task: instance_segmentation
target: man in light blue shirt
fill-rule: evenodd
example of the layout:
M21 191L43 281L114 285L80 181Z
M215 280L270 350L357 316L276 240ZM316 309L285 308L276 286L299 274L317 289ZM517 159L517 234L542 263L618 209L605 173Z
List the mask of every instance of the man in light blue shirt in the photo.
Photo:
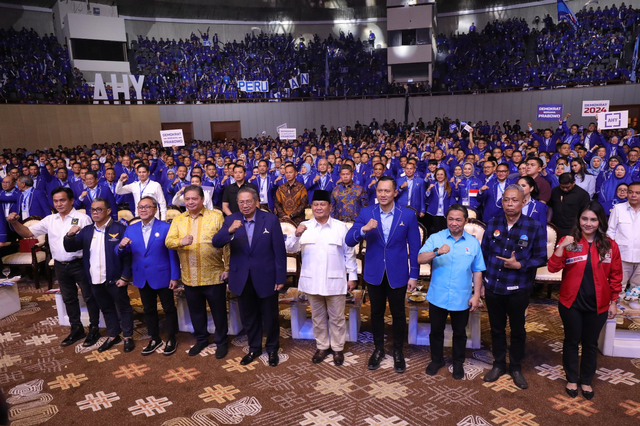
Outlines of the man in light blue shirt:
M459 204L454 204L446 211L447 229L431 235L419 252L418 262L422 264L432 262L431 280L427 295L431 324L430 341L432 362L426 368L427 375L435 375L444 364L443 350L444 340L444 332L447 316L450 315L453 332L452 358L453 362L453 378L459 380L464 377L463 365L467 338L466 329L470 312L478 308L482 283L482 273L486 268L479 241L475 237L464 231L464 227L467 222L468 214L467 208Z

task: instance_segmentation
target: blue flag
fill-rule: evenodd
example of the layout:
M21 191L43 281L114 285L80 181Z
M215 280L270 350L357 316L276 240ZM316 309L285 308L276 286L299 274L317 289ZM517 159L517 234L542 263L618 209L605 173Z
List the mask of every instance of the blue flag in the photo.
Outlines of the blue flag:
M565 20L570 24L574 31L578 31L578 23L577 19L575 15L568 6L564 0L557 0L558 21Z
M636 77L636 72L638 64L639 45L640 43L640 35L636 40L634 52L632 60L632 71L630 76L630 80L634 83L636 83L637 75Z

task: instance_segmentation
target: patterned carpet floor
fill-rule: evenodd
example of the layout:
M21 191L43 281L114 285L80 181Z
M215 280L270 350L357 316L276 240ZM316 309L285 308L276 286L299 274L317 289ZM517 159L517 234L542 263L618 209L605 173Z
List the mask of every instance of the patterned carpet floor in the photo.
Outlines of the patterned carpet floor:
M447 364L436 377L427 376L424 370L430 359L429 347L406 345L405 352L408 368L404 374L395 374L389 354L379 370L371 372L365 367L373 347L366 303L362 310L362 323L358 342L346 344L344 366L334 367L330 357L318 366L309 361L315 349L315 341L291 339L289 308L283 306L281 312L281 344L280 365L276 368L268 367L266 356L247 366L240 366L239 361L248 351L245 335L233 336L227 358L217 361L213 345L192 359L186 353L195 340L187 332L178 335L178 352L169 358L158 354L143 358L139 351L148 343L139 294L130 290L136 318L136 351L124 354L121 344L102 354L96 351L102 340L93 348L84 348L80 344L61 349L60 342L68 332L68 327L59 327L54 297L25 280L19 284L22 310L0 321L0 387L8 398L13 425L168 425L193 426L238 424L243 425L271 425L335 426L360 425L394 426L409 425L482 425L523 426L574 424L587 425L640 425L640 359L630 359L599 356L597 376L594 381L595 397L591 402L581 397L571 399L564 392L565 381L561 361L563 331L555 300L534 299L527 318L527 356L523 371L530 384L529 390L519 390L507 375L494 383L484 383L482 377L491 367L490 338L486 313L482 314L482 349L467 351L464 381L453 380Z

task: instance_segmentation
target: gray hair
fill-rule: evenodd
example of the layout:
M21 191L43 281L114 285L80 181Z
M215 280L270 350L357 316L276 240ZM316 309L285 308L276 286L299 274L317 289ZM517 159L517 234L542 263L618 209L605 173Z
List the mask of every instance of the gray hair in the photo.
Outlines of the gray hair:
M512 184L505 188L504 192L508 191L509 190L516 190L523 198L524 196L524 192L521 186L516 184Z
M23 175L22 175L18 177L17 181L24 183L27 187L33 187L34 183L34 182L31 176Z
M252 198L257 201L259 201L259 196L256 190L250 187L247 186L240 188L237 194L237 198L238 197L243 193L247 193L251 194Z
M157 200L153 197L149 195L145 196L143 196L140 200L140 201L147 200L151 201L153 205L153 207L157 209L158 208L158 204Z

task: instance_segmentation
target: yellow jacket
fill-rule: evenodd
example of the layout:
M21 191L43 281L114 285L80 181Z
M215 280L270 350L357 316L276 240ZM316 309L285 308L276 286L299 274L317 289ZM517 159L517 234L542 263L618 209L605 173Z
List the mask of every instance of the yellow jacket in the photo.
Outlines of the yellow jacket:
M220 229L223 223L223 215L218 211L203 208L196 219L192 218L188 211L181 214L173 219L165 243L167 248L177 250L181 266L181 279L184 285L191 286L200 286L222 284L221 273L229 271L229 246L219 249L212 246L212 238ZM193 243L187 246L182 246L181 242L184 237L190 234L194 236Z

